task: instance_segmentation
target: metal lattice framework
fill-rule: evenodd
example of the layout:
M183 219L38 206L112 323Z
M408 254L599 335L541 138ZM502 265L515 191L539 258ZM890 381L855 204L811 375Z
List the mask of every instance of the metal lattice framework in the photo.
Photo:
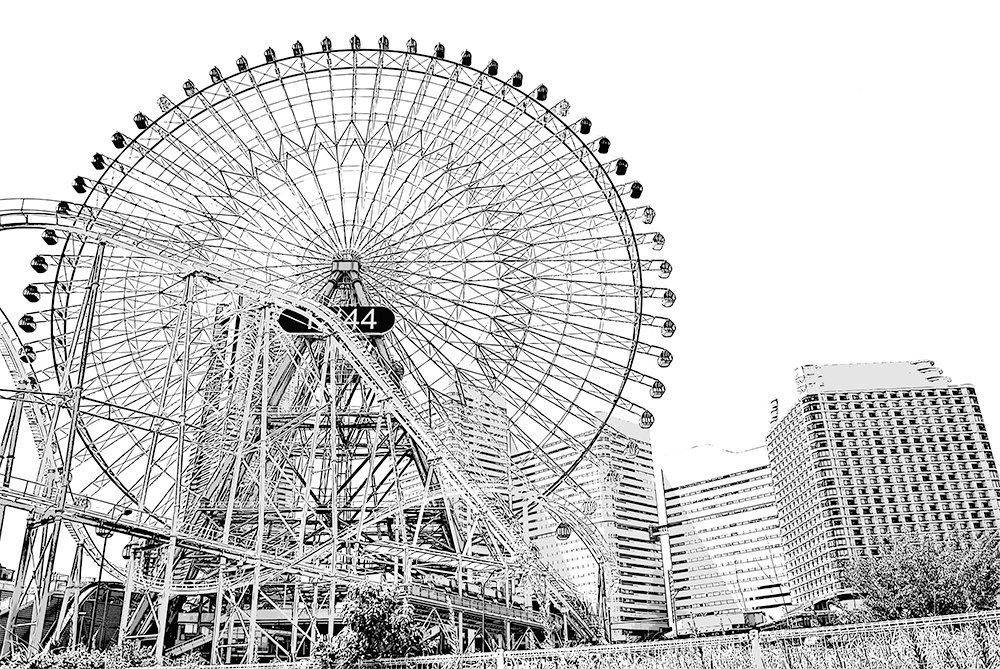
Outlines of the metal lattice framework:
M520 72L502 80L495 61L478 70L467 53L450 62L439 44L431 57L407 49L363 49L354 37L349 49L306 53L299 42L285 59L268 50L257 68L240 58L231 77L214 68L204 89L186 81L180 102L161 97L159 118L136 114L137 135L113 134L117 157L93 156L98 178L73 182L84 202L8 201L0 202L0 228L41 228L52 251L31 261L43 278L24 292L39 308L20 319L24 342L7 326L1 347L17 386L2 393L12 407L2 455L15 455L20 423L30 425L38 476L19 479L7 468L0 503L30 513L11 610L31 606L31 624L7 615L4 652L21 636L34 649L57 641L77 608L72 584L52 633L45 622L58 541L64 532L96 560L95 529L131 537L123 560L108 559L107 570L125 585L121 638L154 639L159 656L211 643L215 661L258 661L262 638L280 659L298 656L337 624L344 587L361 579L392 579L451 647L467 645L462 616L482 609L481 646L518 634L603 638L608 624L566 580L545 565L512 509L512 499L527 500L576 533L591 551L608 589L617 583L615 560L592 521L588 494L547 454L550 445L600 432L612 412L652 425L652 414L639 403L665 391L640 360L670 365L671 354L643 337L671 336L674 324L646 308L673 304L673 292L649 283L669 275L661 234L647 231L654 211L636 203L643 190L586 119L571 121L567 102L550 103L545 85L525 92ZM373 337L343 314L365 305L391 307L397 325ZM477 441L472 396L483 397L507 429L503 437ZM542 487L511 462L511 453L526 453L542 463L555 483ZM211 630L185 639L177 626L191 610L210 611ZM588 458L593 435L577 442L578 462ZM294 332L283 321L291 314L310 325Z

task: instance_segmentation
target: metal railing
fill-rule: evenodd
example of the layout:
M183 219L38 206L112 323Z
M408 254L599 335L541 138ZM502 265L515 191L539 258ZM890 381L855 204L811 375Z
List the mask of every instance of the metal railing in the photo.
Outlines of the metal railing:
M906 620L736 634L652 642L570 647L555 649L506 651L374 660L364 663L367 669L867 669L985 669L1000 666L1000 610L981 613Z

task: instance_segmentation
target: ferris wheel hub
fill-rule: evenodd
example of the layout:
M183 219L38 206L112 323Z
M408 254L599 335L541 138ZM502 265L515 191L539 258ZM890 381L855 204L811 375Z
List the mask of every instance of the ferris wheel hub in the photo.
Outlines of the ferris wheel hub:
M610 152L610 140L583 138L591 132L591 120L564 121L569 105L543 105L550 95L546 86L522 91L523 73L497 79L497 62L471 69L471 53L447 62L439 44L432 56L361 48L334 51L328 39L319 57L295 43L290 59L268 48L264 67L237 60L237 73L212 72L206 88L184 82L185 100L176 106L164 96L156 120L136 113L134 139L117 132L110 139L120 155L92 154L98 179L72 181L85 205L50 202L32 215L47 247L30 265L42 276L22 293L33 309L16 322L31 338L6 356L19 387L64 395L68 386L75 400L53 412L44 392L24 401L38 448L52 453L37 488L64 495L70 524L92 558L104 530L135 536L108 569L127 584L120 635L153 630L147 608L130 609L132 589L157 597L157 655L168 642L169 601L215 593L215 640L224 621L244 620L242 598L289 591L303 604L289 611L292 640L284 653L297 654L296 637L316 639L298 624L299 608L311 615L328 610L332 627L339 586L389 570L410 586L453 567L459 582L548 602L551 594L586 638L600 638L580 594L546 565L540 547L524 538L511 502L516 495L539 500L550 517L590 548L610 591L618 581L611 554L592 519L598 505L572 477L577 464L596 465L604 456L590 451L612 412L632 414L644 428L653 425L652 413L626 397L639 384L661 398L665 385L641 371L641 355L667 368L672 354L640 340L658 325L664 338L674 333L673 321L655 319L645 307L671 307L674 292L649 283L657 267L660 280L670 276L668 261L639 249L665 247L665 236L637 231L632 223L652 223L654 210L624 203L643 194L639 182L619 182L629 169ZM30 564L55 554L58 532L37 539ZM565 467L549 455L569 445L583 451ZM532 456L545 488L511 454ZM141 523L114 514L132 504ZM31 496L41 514L52 507L42 496ZM503 491L493 478L497 470L509 472ZM250 604L248 630L261 627Z
M356 259L345 259L334 260L332 270L335 272L360 272L361 268L360 260Z

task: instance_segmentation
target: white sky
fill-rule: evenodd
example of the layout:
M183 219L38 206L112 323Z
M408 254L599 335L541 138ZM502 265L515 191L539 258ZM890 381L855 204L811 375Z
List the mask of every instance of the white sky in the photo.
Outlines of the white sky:
M355 33L369 46L384 32L395 47L413 35L424 52L441 40L453 55L468 47L476 65L496 57L503 72L522 69L526 87L547 83L553 101L566 97L628 160L668 241L666 256L674 266L676 336L668 343L676 363L662 374L667 396L651 404L658 419L652 436L657 459L675 482L746 466L746 460L726 453L760 445L767 427L770 398L793 398L793 369L800 364L933 358L954 380L977 383L989 425L1000 430L1000 365L994 352L1000 206L1000 5L983 2L759 2L586 3L498 2L328 2L7 3L0 12L0 195L72 198L71 178L92 172L88 159L96 151L110 153L111 132L135 130L130 117L140 109L152 114L161 92L178 100L185 78L204 85L213 64L230 73L239 54L256 63L268 45L285 54L297 38L313 49L326 34L340 47ZM0 242L0 302L15 320L25 308L19 292L32 276L26 265L42 244L35 236Z

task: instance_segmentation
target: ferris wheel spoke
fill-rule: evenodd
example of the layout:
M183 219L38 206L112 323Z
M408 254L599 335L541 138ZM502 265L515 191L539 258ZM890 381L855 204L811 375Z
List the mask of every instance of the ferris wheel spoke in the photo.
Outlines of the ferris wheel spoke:
M517 115L513 112L517 110L512 106L511 106L506 117L510 119L516 119ZM481 161L477 160L475 156L471 156L469 163L470 165L475 164L481 164ZM386 212L384 208L374 220L380 220ZM472 127L472 123L466 124L466 128ZM496 102L497 98L491 98L491 102ZM476 120L478 120L483 117L479 116ZM460 136L455 139L456 142L460 137ZM497 122L499 125L500 121Z
M561 133L553 133L543 125L542 129L550 134L538 141L539 129L537 119L526 123L514 137L502 139L495 136L491 151L476 156L478 162L494 166L480 176L482 180L492 180L502 174L511 173L511 178L496 179L512 193L512 199L517 199L517 184L523 181L531 181L544 185L554 178L560 179L560 185L565 188L566 182L561 180L586 176L592 178L592 171L585 167L579 171L579 153L567 145L565 136ZM507 154L504 161L494 160L500 153ZM518 144L521 152L515 153L510 149ZM538 187L529 188L528 193L535 191ZM508 170L513 165L517 166L518 170ZM526 140L530 138L537 140L533 143ZM534 133L526 137L520 135Z
M196 122L191 124L193 130L206 141L210 141L221 150L230 169L230 177L225 179L227 188L231 191L242 181L244 190L236 188L236 192L251 196L271 211L269 215L262 206L253 207L241 202L246 209L245 213L254 212L254 220L262 219L268 222L272 231L278 231L283 218L295 219L296 214L275 192L267 188L260 180L255 178L254 173L228 152L218 146L214 139L210 140L211 135ZM237 133L231 123L220 115L215 104L211 104L202 96L203 105L218 126L223 129L233 145L252 166L254 162L254 155L246 141ZM226 82L224 84L228 97L235 100L236 95ZM244 110L243 120L248 120ZM240 180L234 183L233 178Z
M500 287L491 279L467 279L452 278L444 274L432 275L408 272L410 275L427 278L426 283L441 283L453 285L457 288L464 287L479 288L507 296L548 297L554 300L564 300L566 296L565 285L572 285L579 291L586 290L590 292L579 292L574 295L604 299L615 297L634 300L634 286L621 282L579 280L572 274L550 277L525 271L519 272L524 278L520 280L512 280ZM523 284L545 283L551 291L535 288L530 290L522 288ZM408 284L406 289L418 290L415 284ZM615 307L608 307L609 311L616 311ZM589 291L592 285L598 290ZM588 302L588 306L599 306ZM634 310L632 320L635 321ZM623 313L629 313L618 308Z
M185 246L192 249L198 249L198 239L190 234L183 224L194 224L196 218L203 216L204 212L193 213L184 221L183 217L175 218L169 217L162 209L158 212L149 207L158 205L156 200L144 200L152 204L143 207L142 203L144 199L123 189L112 190L103 185L98 185L93 189L107 196L107 202L113 202L118 206L128 208L133 210L143 208L149 213L142 217L131 215L123 221L107 214L102 210L99 215L105 222L110 222L112 226L119 222L125 222L119 229L123 231L141 231L144 237L148 237L151 230L162 234L166 231L173 231L183 237ZM162 219L151 214L164 214ZM162 240L170 237L161 237Z
M314 129L308 140L303 130L303 124L299 122L295 111L295 107L289 96L285 80L281 79L279 83L287 104L287 110L291 113L300 141L300 146L304 148L314 146L319 138ZM310 156L310 161L299 161L304 169L313 175L312 185L319 195L319 200L323 205L323 213L331 223L335 220L328 206L328 199L325 194L322 183L316 175L315 165ZM328 237L327 242L337 249L343 242L336 236L329 236L326 232L337 227L332 225L323 225L321 217L313 213L318 225L313 229L308 231L307 237L312 238ZM312 95L308 86L309 78L304 76L303 81L306 88L308 101L311 109L315 109L312 105ZM302 199L304 206L309 207L307 198L303 194ZM337 165L339 171L340 164L338 160ZM285 137L283 131L280 136ZM293 156L297 154L288 153Z
M544 345L546 341L551 344L560 344L582 355L581 360L586 361L593 351L570 346L561 340L552 337L548 338L540 336L540 329L532 330L532 336L543 341L536 344L531 344L510 335L507 340L497 339L497 343L501 348L512 343L516 344L519 350L533 351L539 360L544 360L553 353L551 348ZM489 348L465 333L467 329L475 331L471 326L467 328L462 321L456 320L443 321L444 327L449 327L449 333L462 337L482 355L486 354ZM579 378L579 370L573 370L552 361L547 369L541 365L536 365L534 370L548 374L555 368L562 376L562 380ZM607 400L607 394L594 384L587 384L587 393L596 399ZM530 364L533 359L521 356L516 359L522 364ZM480 315L486 315L466 305L461 305L467 310ZM580 342L593 341L589 336L577 336ZM610 360L604 359L603 363L613 365ZM490 335L496 338L497 332L492 330ZM566 333L567 338L575 338L571 333ZM505 328L501 326L498 331L505 332ZM561 401L572 398L560 397ZM413 332L420 332L417 328ZM643 378L637 375L636 379Z
M300 214L293 210L290 204L284 203L290 220L295 220L306 229L316 234L318 230L328 229L309 205L304 195L295 181L284 166L279 154L281 147L276 152L246 109L237 94L231 98L244 119L244 127L251 128L259 148L263 153L250 149L251 159L255 156L269 162L268 167L281 171L281 177L275 177L276 182L281 185L293 196L293 200L304 213L311 214L314 219L313 225L307 224ZM251 84L251 89L256 95L278 139L286 139L281 128L275 119L273 112L253 72L248 72L248 78ZM256 179L251 180L262 181L262 176L269 175L269 171L257 171ZM279 197L278 202L284 202Z
M607 255L609 251L623 249L631 245L631 240L619 234L594 236L596 226L589 229L579 228L578 233L592 233L578 238L569 236L551 239L544 238L527 240L526 235L531 232L538 231L544 232L557 225L567 225L566 218L518 228L519 235L514 235L502 228L488 228L477 230L478 234L440 242L436 244L418 248L425 250L440 250L444 256L440 262L446 263L465 262L473 263L480 262L486 263L495 261L488 252L484 257L470 256L464 259L449 259L444 251L458 243L479 242L482 249L487 242L498 241L508 245L529 246L556 254L560 257L581 257L588 262L601 262L592 257L596 254ZM559 246L576 247L576 253L560 252ZM620 261L632 261L627 256ZM584 220L592 220L597 217L588 217Z
M419 127L414 127L411 123L407 123L414 136L423 138L429 124L433 125L435 117L452 86L454 82L449 78L447 84L442 86L437 97L425 115ZM451 146L447 141L443 141L439 133L432 133L429 139L429 143L423 151L427 155L433 155L436 151L445 149ZM408 182L404 181L403 185L416 183L423 180L423 176L418 172L415 179ZM426 166L426 162L419 162L416 167L421 168ZM449 172L446 170L443 174L447 177Z
M581 199L585 199L588 195L584 194L579 199L571 198L542 205L537 205L526 208L516 209L494 209L484 205L480 214L495 217L501 215L512 216L515 220L530 214L538 216L546 214L546 207L561 206L566 210L574 212L587 210L580 203ZM414 239L430 233L448 229L453 224L446 216L442 216L440 221L434 227L420 228L409 231L409 236L397 238L386 238L384 244L392 243L399 245L406 245L412 243ZM448 205L460 201L463 191L454 194L446 200L437 202L432 209L422 213L421 217L425 217ZM551 223L558 223L558 220L545 219ZM465 217L470 217L476 212L468 212ZM607 199L602 197L601 201ZM487 224L481 227L486 228Z
M609 227L621 229L621 220L619 215L594 214L562 217L555 221L543 220L518 227L518 237L511 236L507 226L501 225L482 227L480 235L468 238L465 241L474 241L493 237L515 241L524 235L531 233L546 232L555 225L571 226L575 232L584 235L592 235ZM581 243L591 240L606 240L610 242L621 242L621 248L625 249L633 244L629 236L618 234L598 236L580 236ZM533 246L542 247L564 243L574 243L578 239L574 237L568 237L548 240L543 239L531 241ZM452 242L442 242L440 248L446 248ZM606 246L599 250L606 253Z
M567 324L567 329L552 336L540 338L554 345L560 341L568 352L576 356L578 362L582 365L590 364L595 371L608 373L612 377L621 377L622 363L597 355L590 349L564 341L577 341L581 344L591 344L606 334L602 329L595 332L584 321L583 324ZM511 339L506 342L498 340L501 349L509 344L515 345L518 349L535 350L543 360L552 355L552 350L544 345L531 345L519 338L508 335ZM628 379L650 386L658 380L634 370L631 370L624 376ZM489 348L479 342L474 344L476 351L476 357L484 357ZM537 338L545 331L536 327L533 333ZM562 370L572 374L573 370ZM442 327L447 327L446 321ZM499 331L505 331L502 326Z
M455 104L455 108L448 116L447 123L443 124L436 123L443 100L454 90L455 78L449 76L448 85L442 88L441 92L431 111L425 118L420 130L431 135L430 146L431 151L439 147L450 147L453 151L461 148L460 142L465 130L477 126L482 119L485 107L470 113L472 103L475 98L474 87L466 88L460 100ZM471 164L480 164L480 161L470 161Z
M469 161L470 163L471 164L482 164L482 161L477 159L474 157ZM454 146L454 140L451 145Z
M395 208L393 216L384 221L370 236L376 239L387 239L393 234L391 230L398 229L400 221L405 220L411 225L416 224L419 216L406 216L407 212L415 210L422 201L429 199L432 203L431 207L436 210L441 207L440 198L432 198L428 195L432 189L440 187L440 183L448 179L451 169L464 169L464 166L457 164L447 146L430 151L422 151L414 156L413 165L407 179L401 181L388 203L391 204L398 196L401 204ZM437 156L445 156L444 162L433 162ZM387 213L389 207L383 207L383 213ZM420 139L419 134L410 139ZM424 186L418 191L416 190L420 185ZM457 196L453 194L448 197Z
M364 220L371 220L367 230L358 238L358 245L365 245L371 240L381 238L390 227L395 225L406 212L414 208L422 201L427 198L431 188L438 188L441 181L450 180L453 171L461 169L475 169L475 164L461 165L454 159L454 145L448 144L432 143L428 145L421 142L419 150L406 156L404 160L396 160L408 142L423 138L421 133L412 136L393 147L392 158L388 161L383 176L374 192L377 194L389 172L413 159L413 165L407 179L401 180L394 176L400 183L390 198L382 206L377 215L373 216L371 207ZM395 210L393 217L386 218L390 207L397 196L404 204ZM438 154L447 156L444 164L436 163L431 160ZM414 187L419 183L426 184L417 197L413 197ZM383 221L381 229L376 227L379 221Z
M221 181L213 183L202 174L193 173L186 167L180 167L174 161L160 153L155 147L148 147L143 144L131 143L130 150L138 153L139 157L160 170L159 174L148 171L138 172L137 161L127 164L121 161L114 162L110 169L118 173L119 183L135 170L145 178L145 188L164 197L165 201L184 202L187 209L196 211L201 215L210 214L199 201L199 197L208 197L210 193L225 194L225 184ZM180 153L184 154L184 149L178 147L178 142L172 135L161 131L158 135ZM108 196L117 194L116 185L105 185L102 179L102 191ZM131 203L141 205L141 198L137 197ZM162 176L169 175L169 179Z
M376 49L332 50L306 54L298 42L289 58L266 51L264 64L250 68L242 57L230 77L213 68L209 86L185 82L183 100L160 99L160 118L135 117L140 131L107 166L98 179L75 182L91 192L82 207L58 204L56 216L72 219L61 253L43 253L35 265L55 265L55 278L25 292L52 303L25 315L34 340L30 381L53 398L38 401L50 411L53 464L69 440L72 412L78 444L64 456L76 476L74 503L114 509L136 505L159 548L131 567L137 592L161 587L154 627L163 631L162 605L171 594L216 589L216 606L250 637L262 632L258 609L282 606L267 586L290 583L301 598L306 579L357 579L398 569L400 550L410 550L414 565L432 570L468 559L520 566L548 582L560 610L577 611L579 594L530 554L491 470L462 452L460 420L479 394L497 407L510 449L542 464L543 483L512 469L509 486L561 522L572 522L613 585L616 567L596 528L580 514L581 488L572 469L581 461L601 467L607 455L590 449L612 414L652 420L641 395L662 396L663 384L646 373L650 354L665 368L673 356L642 339L655 326L667 337L675 327L650 308L676 299L650 272L669 277L671 267L655 257L666 238L633 227L653 220L651 208L628 206L642 186L616 178L626 170L582 122L567 126L568 102L547 106L545 90L517 91L516 82L445 59L389 49L384 37ZM338 313L361 302L394 311L396 325L382 336L368 337ZM316 332L285 332L285 307L306 316ZM317 596L301 616L325 619ZM560 467L553 449L568 449L574 464ZM277 614L276 621L303 622L298 612ZM577 612L574 622L587 630L587 614ZM245 616L239 602L253 598Z
M368 208L373 207L378 200L381 188L386 179L389 164L394 151L392 146L386 142L375 143L369 135L360 145L361 149L361 168L357 174L356 193L347 241L349 247L353 247L357 245L358 230L362 228L366 220L366 214L359 213L365 208L365 198L369 199ZM385 166L381 172L381 176L370 193L366 187L370 179L373 163L382 154L386 155ZM379 171L376 165L375 170Z

